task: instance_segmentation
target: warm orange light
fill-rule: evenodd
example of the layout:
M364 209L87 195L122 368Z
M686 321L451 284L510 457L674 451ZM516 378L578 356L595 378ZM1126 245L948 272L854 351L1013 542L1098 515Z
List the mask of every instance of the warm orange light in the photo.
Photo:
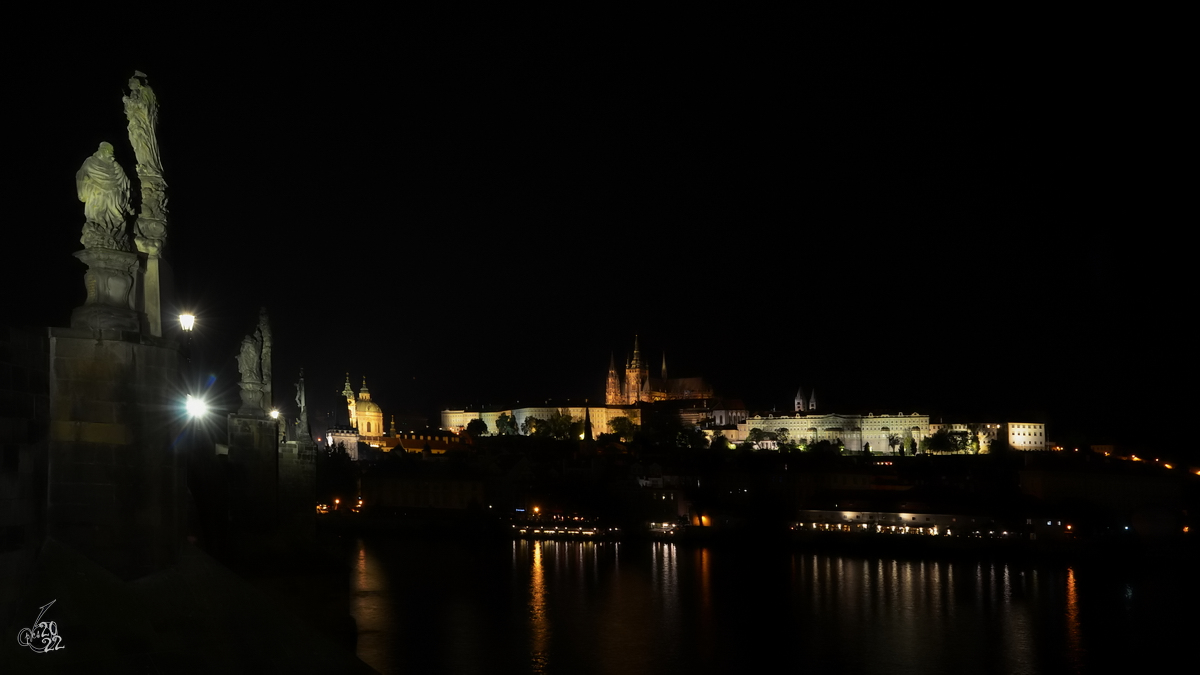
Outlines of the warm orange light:
M1067 530L1071 530L1073 526L1069 524L1066 527Z
M1167 463L1163 465L1165 466L1164 467L1168 469L1172 469L1173 467L1171 464Z

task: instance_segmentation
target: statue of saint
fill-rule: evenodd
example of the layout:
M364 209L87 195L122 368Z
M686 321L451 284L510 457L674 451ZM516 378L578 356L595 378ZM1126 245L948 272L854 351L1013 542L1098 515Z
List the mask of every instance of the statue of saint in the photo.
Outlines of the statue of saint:
M127 226L127 217L131 213L129 193L130 183L124 171L115 159L112 144L103 141L94 155L86 159L76 175L77 194L80 201L84 203L85 223L81 240L86 248L105 248L117 250L129 250Z
M269 407L272 403L272 355L273 347L272 334L266 309L262 307L260 311L258 324L256 332L256 337L261 347L260 352L261 358L260 362L261 382L263 383L266 399L264 403Z
M261 384L262 380L260 369L260 342L251 336L247 336L243 339L237 361L242 384Z
M137 171L140 176L162 177L161 161L157 144L156 131L158 119L158 105L156 96L151 88L146 82L146 75L136 70L134 75L129 81L130 94L123 98L128 124L129 137L137 159Z

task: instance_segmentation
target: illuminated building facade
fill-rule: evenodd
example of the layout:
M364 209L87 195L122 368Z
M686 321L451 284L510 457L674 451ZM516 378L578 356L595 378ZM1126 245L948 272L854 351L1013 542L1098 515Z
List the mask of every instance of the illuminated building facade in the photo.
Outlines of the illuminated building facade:
M973 429L978 430L981 449L989 448L993 440L999 437L1007 438L1009 447L1017 451L1044 451L1049 449L1045 433L1045 423L1027 422L1011 422L1007 423L987 423L971 424L955 423L951 424L933 423L929 425L929 434L934 434L941 430L971 434Z
M610 432L609 422L619 417L625 417L635 424L641 424L641 412L637 407L614 406L532 406L527 407L482 412L461 410L444 410L441 414L441 428L456 432L462 432L471 420L480 419L487 425L489 434L498 434L497 421L502 414L506 414L514 418L517 428L522 429L529 418L546 420L557 413L569 414L573 422L584 422L585 410L593 424L593 435Z
M930 426L928 415L899 413L895 415L879 415L801 414L786 416L753 416L738 424L739 438L746 438L750 430L757 428L765 432L775 432L779 429L787 429L789 439L802 443L814 443L824 440L841 443L847 452L862 452L865 447L872 452L891 454L899 451L899 445L894 450L888 443L889 436L895 435L904 443L906 438L913 446L928 434Z
M350 427L356 430L360 438L365 441L379 441L385 434L382 410L379 405L373 402L364 377L362 387L356 397L351 388L348 372L343 393L347 401Z

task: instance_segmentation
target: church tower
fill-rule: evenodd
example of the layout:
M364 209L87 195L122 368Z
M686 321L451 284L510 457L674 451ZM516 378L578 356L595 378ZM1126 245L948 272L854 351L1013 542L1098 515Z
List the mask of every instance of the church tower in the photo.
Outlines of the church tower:
M803 392L802 387L798 389L795 398L795 412L806 412L806 403Z
M350 384L349 375L347 371L345 385L342 394L346 399L347 403L350 427L357 428L356 414L357 410L355 396Z
M635 334L635 339L632 358L628 363L626 370L626 379L627 403L632 404L642 401L648 402L650 398L649 387L649 370L647 364L641 359L638 338Z
M620 379L615 367L615 361L610 353L610 364L606 387L606 405L621 405L626 402L622 391Z
M814 412L817 408L817 404L815 394L815 388L811 394L809 401L807 410L810 412Z

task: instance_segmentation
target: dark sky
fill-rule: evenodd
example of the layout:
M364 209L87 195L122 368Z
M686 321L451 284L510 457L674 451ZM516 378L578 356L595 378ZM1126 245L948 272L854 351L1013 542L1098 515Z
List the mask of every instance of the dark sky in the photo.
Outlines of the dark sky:
M911 412L1049 421L1051 437L1148 442L1142 420L1177 407L1187 371L1184 252L1194 218L1177 209L1184 105L1176 43L1115 25L1102 32L1060 22L1015 32L972 20L907 16L777 16L672 20L636 28L585 17L457 21L350 32L318 23L268 36L234 30L208 42L179 43L165 32L141 46L124 39L86 54L54 45L14 50L9 56L9 285L16 324L63 325L83 297L74 173L101 140L112 141L129 175L134 175L120 96L133 69L145 71L162 104L159 137L171 200L170 258L178 278L179 302L198 312L197 368L217 375L217 390L233 391L235 346L265 304L275 325L277 391L304 365L313 408L328 410L347 370L358 387L363 373L384 411L601 396L610 352L623 361L635 333L655 365L665 349L672 376L702 376L754 407L787 406L797 386L815 387L825 410Z

